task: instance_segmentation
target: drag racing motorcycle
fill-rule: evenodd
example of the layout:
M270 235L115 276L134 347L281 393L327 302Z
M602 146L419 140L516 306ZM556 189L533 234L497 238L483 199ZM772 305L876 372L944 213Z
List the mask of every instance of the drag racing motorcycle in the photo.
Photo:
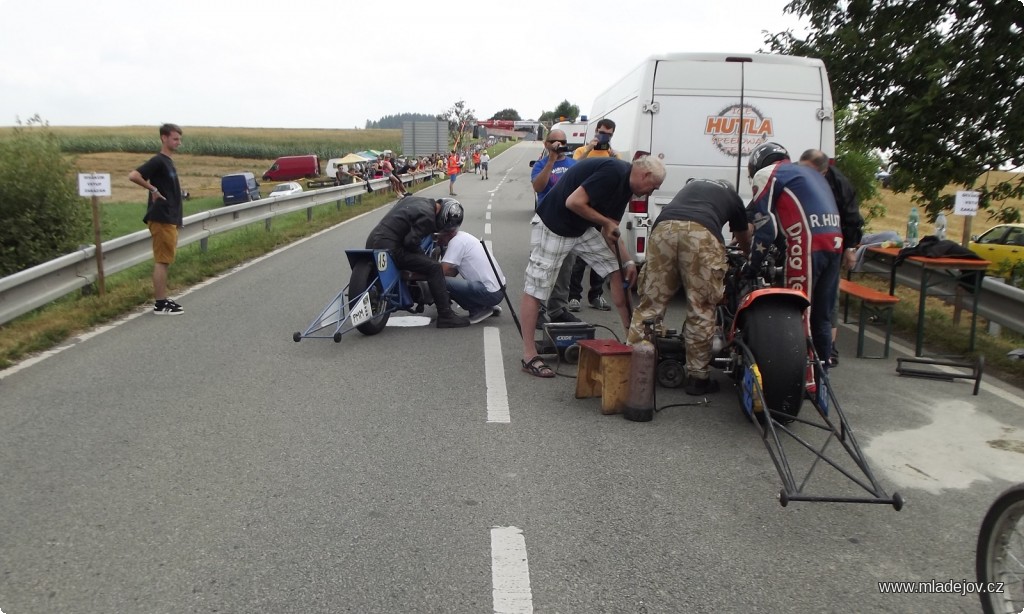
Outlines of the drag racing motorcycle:
M761 269L750 275L745 254L736 246L727 249L728 266L723 298L716 310L716 332L713 342L713 365L727 374L735 385L741 409L748 419L755 424L783 483L779 498L783 507L790 501L822 501L888 504L900 511L904 502L900 494L887 495L873 475L830 385L827 373L815 353L808 326L809 300L803 292L781 287L783 253L773 246L762 262ZM685 373L685 345L679 331L667 330L655 338L657 354L656 380L664 387L673 388L682 385ZM821 495L808 492L808 483L816 468L823 462L859 487L854 495ZM810 467L798 482L796 472L798 453L805 456ZM801 417L799 411L806 400L813 405L816 415ZM811 434L824 434L825 440L818 445L809 440ZM795 442L796 448L787 454L788 442ZM828 449L834 442L839 444L834 455ZM859 495L859 489L866 491L868 496Z

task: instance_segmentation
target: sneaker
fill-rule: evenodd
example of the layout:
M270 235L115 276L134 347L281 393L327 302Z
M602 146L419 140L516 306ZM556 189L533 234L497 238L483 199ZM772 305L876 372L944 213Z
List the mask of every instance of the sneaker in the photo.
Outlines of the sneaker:
M579 312L581 309L581 301L578 299L570 299L568 303L568 307L569 311L574 312Z
M560 313L550 318L551 322L568 323L579 323L582 321L567 310L563 309Z
M543 325L550 322L548 317L546 311L540 311L537 317L536 330L543 330Z
M684 389L687 394L693 396L699 396L707 394L719 392L720 387L717 381L709 378L699 378L687 376L685 381L685 385Z
M598 296L598 297L590 301L590 306L595 309L603 311L610 311L611 308L603 296Z
M184 311L183 307L170 299L163 299L155 302L154 309L154 313L158 315L181 315Z
M470 325L470 321L467 317L458 315L454 311L450 311L443 314L439 314L436 323L436 328L453 328L466 327Z
M835 344L833 344L831 349L831 353L829 361L829 368L837 367L839 363L839 356L837 348Z
M495 306L493 307L492 308L492 316L500 316L502 312L502 307L500 306Z
M483 308L479 310L474 312L472 310L469 314L468 319L471 324L476 324L481 322L493 315L493 310L489 308Z

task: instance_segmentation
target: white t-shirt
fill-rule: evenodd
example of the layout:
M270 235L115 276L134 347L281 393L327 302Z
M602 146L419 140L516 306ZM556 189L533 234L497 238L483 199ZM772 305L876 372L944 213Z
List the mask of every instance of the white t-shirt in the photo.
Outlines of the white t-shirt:
M494 260L494 267L498 272L501 282L496 279L489 260L480 241L472 235L463 231L458 231L449 243L441 261L457 268L462 277L468 281L478 281L483 283L488 292L497 292L506 281L498 263Z

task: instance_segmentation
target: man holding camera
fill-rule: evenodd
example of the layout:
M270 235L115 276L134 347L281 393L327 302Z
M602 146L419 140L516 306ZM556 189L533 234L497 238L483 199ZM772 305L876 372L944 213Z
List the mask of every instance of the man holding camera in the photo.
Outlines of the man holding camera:
M544 143L545 157L534 164L531 173L532 184L536 194L536 201L538 205L544 197L555 185L561 176L575 164L575 160L568 156L567 138L564 131L556 129L550 131ZM541 327L546 321L555 322L580 322L569 312L568 305L570 277L576 257L569 255L560 269L550 296L546 302L546 308L538 317L537 325ZM539 215L535 214L531 221L533 233L538 233L541 221Z
M615 130L615 122L607 118L603 118L597 122L596 127L595 138L584 146L576 149L573 154L573 160L579 160L592 157L619 157L616 151L610 147L610 142Z
M617 153L610 147L610 142L615 130L615 123L611 119L603 118L597 122L595 136L592 140L583 147L577 148L573 154L573 160L579 160L588 158L617 157ZM581 259L576 259L572 266L571 276L569 282L569 311L579 311L581 306L583 277L587 267ZM588 302L592 308L604 311L610 310L610 306L603 296L603 279L591 269L589 280Z

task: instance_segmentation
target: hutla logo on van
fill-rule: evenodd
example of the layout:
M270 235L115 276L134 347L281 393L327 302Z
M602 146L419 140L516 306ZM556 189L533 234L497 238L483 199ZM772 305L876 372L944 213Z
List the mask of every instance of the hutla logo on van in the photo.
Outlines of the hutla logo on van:
M740 104L732 104L721 110L718 114L707 117L705 134L709 135L714 146L727 156L737 156L740 122ZM768 141L774 134L773 121L770 117L766 117L758 108L744 103L743 107L743 139L741 155L746 156L757 146Z

